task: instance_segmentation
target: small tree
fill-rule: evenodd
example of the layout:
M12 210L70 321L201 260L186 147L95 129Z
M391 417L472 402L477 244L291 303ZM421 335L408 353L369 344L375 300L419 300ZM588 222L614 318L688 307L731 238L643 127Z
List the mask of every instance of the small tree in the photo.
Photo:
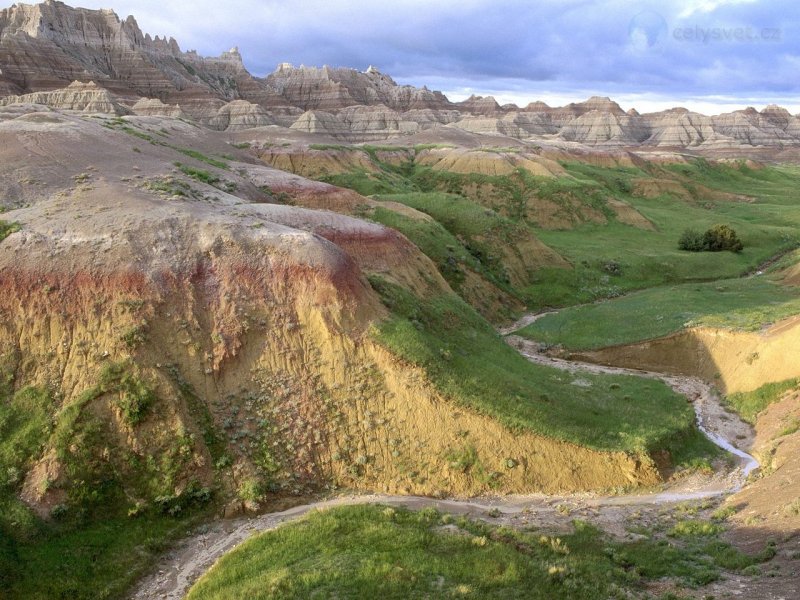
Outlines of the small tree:
M687 229L682 234L679 240L678 245L679 249L687 251L698 252L702 251L706 249L704 239L704 235L697 231L692 229Z
M708 251L730 251L738 253L742 251L743 245L736 232L732 228L727 225L716 225L705 232L703 239Z

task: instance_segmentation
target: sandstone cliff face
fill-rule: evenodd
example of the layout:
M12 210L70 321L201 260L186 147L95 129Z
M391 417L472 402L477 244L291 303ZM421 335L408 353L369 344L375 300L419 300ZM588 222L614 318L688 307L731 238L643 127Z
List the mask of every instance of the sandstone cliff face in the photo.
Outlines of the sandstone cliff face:
M296 67L284 63L264 80L267 86L281 96L290 104L306 110L319 110L328 111L340 109L355 105L376 105L381 104L394 110L405 111L416 109L452 109L452 105L443 94L409 86L399 86L388 76L383 74L373 67L362 73L353 69L324 67Z
M131 109L134 114L142 116L182 118L187 117L179 105L172 105L166 104L155 98L142 98L133 105Z
M712 142L718 137L714 130L712 119L708 117L682 109L676 109L652 116L650 125L653 132L648 142L660 146L688 147L697 146L706 142Z
M0 11L0 80L6 89L18 94L60 88L72 81L93 81L117 94L125 96L144 96L163 100L181 98L186 101L217 97L230 100L252 93L260 97L266 94L244 68L238 51L234 50L212 59L202 58L191 52L183 53L174 39L153 38L142 33L133 17L121 21L113 11L71 8L58 1L50 0L41 4L33 5L18 4Z
M243 100L235 100L219 108L214 116L200 121L210 128L223 131L235 131L276 124L271 116L262 106Z
M93 113L123 115L132 112L124 106L109 92L93 83L83 83L75 81L65 89L46 92L39 92L16 96L12 95L0 99L0 106L6 106L12 104L37 104L56 109L76 111L87 113Z
M636 145L649 137L649 131L640 124L637 120L626 115L617 115L610 112L602 112L598 110L592 110L578 117L564 126L559 132L559 136L566 140L579 142L592 145L599 144Z
M457 103L458 109L462 112L478 115L497 115L501 114L505 111L497 102L494 97L490 96L485 97L472 95L469 98L461 102Z

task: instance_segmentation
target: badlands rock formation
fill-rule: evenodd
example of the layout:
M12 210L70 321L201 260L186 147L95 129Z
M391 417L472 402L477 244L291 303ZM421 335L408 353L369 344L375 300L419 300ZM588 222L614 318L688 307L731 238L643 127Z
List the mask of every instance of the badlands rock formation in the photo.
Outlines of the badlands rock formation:
M287 63L282 63L277 70L265 79L266 86L284 98L288 104L307 110L315 109L331 111L357 105L384 105L394 110L407 111L414 109L452 109L452 105L442 93L408 86L399 86L388 76L371 66L363 73L349 68L332 68L325 66L321 68L295 67Z
M86 83L75 81L66 88L58 90L37 92L21 95L13 95L0 98L0 106L8 106L14 104L38 104L56 109L92 113L99 113L120 115L128 114L132 111L124 106L107 90L92 82ZM141 108L158 100L143 100L138 103Z
M212 129L237 131L274 125L351 142L375 141L449 127L476 133L568 144L650 148L689 148L702 151L800 146L800 119L778 106L768 106L760 112L753 108L710 117L679 108L648 114L625 110L609 98L599 97L557 108L535 101L522 108L500 104L492 97L473 96L455 104L440 92L399 84L373 66L363 71L346 68L292 66L285 62L265 78L254 77L245 68L241 54L235 48L215 58L202 58L195 51L183 52L176 41L142 33L133 16L122 20L111 10L75 9L55 0L35 5L17 4L0 12L0 96L3 104L28 103L88 112L189 117Z
M388 313L366 276L378 275L423 297L451 292L432 262L402 235L389 228L332 212L268 203L277 196L315 207L371 206L372 201L357 194L267 167L221 140L218 134L182 120L148 116L102 117L70 114L17 105L0 109L0 173L3 219L22 226L0 242L0 369L13 375L14 389L32 386L53 391L46 407L54 433L23 477L21 496L43 516L68 498L77 485L98 486L112 478L131 503L154 501L153 481L173 495L220 478L227 498L259 472L268 471L274 489L294 494L331 484L407 493L476 494L487 485L466 473L448 472L447 452L467 428L486 468L505 475L494 491L569 490L657 483L659 475L650 461L629 454L598 451L528 433L511 434L497 421L442 398L422 370L402 361L370 337L369 327ZM521 250L515 275L550 250L530 236L512 247ZM133 418L127 399L135 387L145 419ZM506 469L509 456L526 456L525 468ZM575 465L571 473L554 472L555 462ZM227 162L206 162L225 153ZM404 206L407 215L424 216ZM166 460L176 472L162 470ZM176 168L189 162L193 170Z

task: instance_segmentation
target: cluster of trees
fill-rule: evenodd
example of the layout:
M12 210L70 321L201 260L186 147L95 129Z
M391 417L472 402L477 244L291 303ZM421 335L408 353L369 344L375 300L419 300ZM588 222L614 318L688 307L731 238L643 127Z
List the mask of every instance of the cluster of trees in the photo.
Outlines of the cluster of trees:
M681 236L678 245L679 249L693 252L710 251L714 252L719 251L724 251L741 252L743 248L743 244L734 229L727 225L715 225L703 233L692 229L685 230Z

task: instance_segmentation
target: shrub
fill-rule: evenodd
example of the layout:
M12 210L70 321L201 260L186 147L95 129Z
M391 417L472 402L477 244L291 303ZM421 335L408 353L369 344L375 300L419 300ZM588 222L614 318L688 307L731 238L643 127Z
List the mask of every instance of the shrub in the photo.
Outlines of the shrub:
M212 495L210 488L201 486L197 481L191 481L182 492L159 496L154 499L154 503L159 512L173 517L177 517L187 509L204 505L211 501ZM134 509L128 516L136 516L138 512Z
M241 482L238 488L237 492L238 498L244 501L258 502L263 498L264 492L260 481L252 477Z
M155 392L148 384L136 374L125 369L129 366L125 363L112 363L104 366L100 376L100 385L89 392L89 397L96 397L109 392L118 394L114 401L121 412L126 423L131 426L135 426L144 419L149 408L157 399Z
M10 223L6 221L0 220L0 241L4 240L5 238L21 229L20 223L12 222Z
M716 535L722 531L722 527L718 524L696 520L685 520L677 523L667 534L672 537L687 538L704 537Z
M736 232L730 227L726 225L716 225L705 232L703 238L707 250L712 251L724 251L741 252L744 247Z
M696 230L690 229L686 229L681 235L678 244L680 250L696 252L707 251L717 252L722 251L741 252L743 248L743 244L734 229L727 225L715 225L702 234Z
M679 240L678 245L679 249L687 251L698 252L705 250L704 237L700 232L692 229L687 229L682 234Z
M128 349L134 349L145 342L145 329L140 324L128 330L121 335L121 339Z
M135 426L144 419L148 410L156 398L155 394L151 388L145 382L134 375L127 373L122 376L119 383L120 389L120 394L116 402L122 413L127 423L131 426Z

